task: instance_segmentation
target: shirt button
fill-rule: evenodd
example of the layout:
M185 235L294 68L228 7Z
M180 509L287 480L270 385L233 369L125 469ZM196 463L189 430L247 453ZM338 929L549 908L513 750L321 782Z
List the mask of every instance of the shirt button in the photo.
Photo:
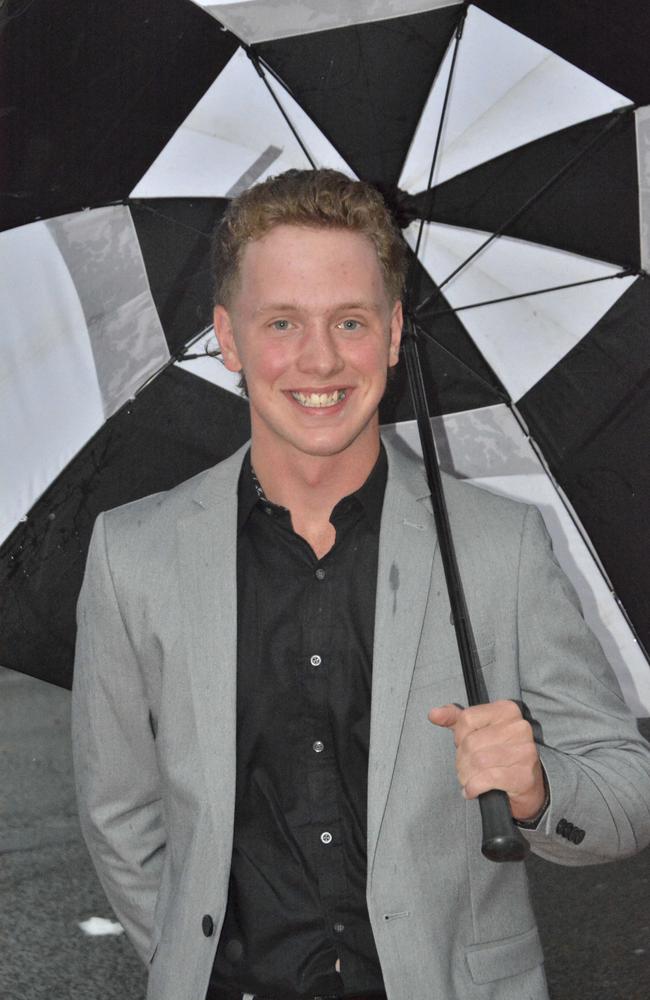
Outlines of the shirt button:
M320 567L316 569L315 574L316 578L320 581L321 581L325 578L326 574L324 569Z
M339 934L343 932L345 929L345 927L343 923L336 922L333 926L334 931Z
M320 666L322 662L321 656L317 654L311 655L310 661L311 665L315 667Z
M320 835L321 842L326 845L331 843L332 839L332 836L330 832L326 831Z
M317 740L312 744L312 748L314 752L319 753L323 751L324 749L324 743L319 740Z

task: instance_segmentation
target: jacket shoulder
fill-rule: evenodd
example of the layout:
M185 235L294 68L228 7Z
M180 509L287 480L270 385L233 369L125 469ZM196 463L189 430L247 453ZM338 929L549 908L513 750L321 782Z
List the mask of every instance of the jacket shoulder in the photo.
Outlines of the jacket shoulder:
M504 548L514 559L528 516L542 525L541 515L533 505L491 492L487 487L456 478L448 473L441 472L445 500L454 539L463 547L474 548L486 554L494 555ZM432 499L422 458L405 441L394 435L383 434L383 442L389 459L389 483L398 484L433 515Z
M486 487L455 478L443 472L442 477L445 494L451 509L459 508L464 512L470 513L475 512L483 517L493 518L497 520L505 520L510 523L521 522L533 505L495 493Z
M155 493L108 510L103 515L107 538L118 536L121 544L128 544L131 537L140 546L152 533L158 541L179 521L206 506L230 499L236 501L237 486L242 459L248 446L246 445L228 458L214 466L208 468L168 490Z

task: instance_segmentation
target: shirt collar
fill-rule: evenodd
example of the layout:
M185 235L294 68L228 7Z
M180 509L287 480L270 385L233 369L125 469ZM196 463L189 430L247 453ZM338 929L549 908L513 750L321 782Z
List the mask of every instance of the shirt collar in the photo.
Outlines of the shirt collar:
M242 463L238 486L238 531L242 530L252 511L259 500L259 498L254 481L249 448Z
M351 505L359 504L364 512L371 526L378 530L380 525L388 468L386 452L382 442L377 461L363 485L355 492L341 499L334 508L330 519L333 523L337 515L344 513ZM238 488L238 531L242 530L255 506L259 504L269 508L278 514L287 511L284 507L274 504L258 492L258 484L253 471L249 449L244 458L241 469Z

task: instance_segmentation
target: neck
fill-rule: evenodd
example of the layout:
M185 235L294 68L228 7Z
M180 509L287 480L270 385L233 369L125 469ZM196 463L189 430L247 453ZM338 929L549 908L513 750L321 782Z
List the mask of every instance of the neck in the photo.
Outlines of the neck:
M262 447L253 434L251 452L252 465L266 496L273 502L289 509L294 523L317 525L328 523L331 512L338 502L361 487L372 470L379 454L380 440L378 430L372 441L364 442L364 448L355 447L356 442L339 454L328 456L314 456L295 451L288 451L278 455L274 450Z

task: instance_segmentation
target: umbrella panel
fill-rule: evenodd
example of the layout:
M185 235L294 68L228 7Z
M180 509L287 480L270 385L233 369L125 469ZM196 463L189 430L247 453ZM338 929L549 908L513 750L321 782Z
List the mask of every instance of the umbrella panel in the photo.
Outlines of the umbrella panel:
M213 281L210 253L212 231L224 212L228 200L216 199L164 199L132 201L130 207L146 267L152 296L172 355L177 354L191 338L212 323L212 289Z
M468 227L490 233L502 231L507 235L600 260L617 263L623 268L640 266L638 179L636 160L636 132L632 110L596 118L560 131L499 156L412 198L412 205L430 221ZM586 151L569 170L538 197L544 186L582 151ZM536 199L519 218L506 225L531 199Z
M425 317L419 323L422 333L419 339L419 353L426 384L432 391L431 414L461 412L498 404L507 399L507 394L496 375L485 361L442 294L438 293L436 301L438 311L449 310L432 319ZM380 423L387 424L414 419L415 415L409 389L405 364L403 358L389 375L388 390L380 406ZM416 292L415 302L438 292L429 272L412 256L409 281Z
M459 20L459 7L452 6L425 13L261 43L255 48L360 178L390 185L397 183L409 146L438 68Z
M132 0L128 5L94 4L72 0L60 0L55 10L49 0L34 0L30 3L11 4L9 14L0 15L4 58L4 106L11 111L0 117L0 201L0 228L9 228L81 208L124 199L235 51L237 42L194 5L180 0ZM192 71L187 73L187 53L192 52Z
M650 588L650 574L647 499L650 494L650 472L647 443L650 424L650 358L647 345L647 318L650 314L650 279L641 276L570 353L518 402L518 407L546 457L553 476L560 482L605 566L615 590L629 614L642 644L650 651L650 608L646 599Z
M72 678L75 606L81 584L91 531L96 517L102 511L173 486L230 455L250 437L248 405L231 394L172 366L105 424L31 510L26 524L20 524L0 549L0 590L4 599L0 619L0 664L69 688Z
M647 53L650 49L650 6L635 0L580 0L569 3L564 0L506 0L476 0L476 5L512 27L535 40L614 89L624 94L636 104L650 104L650 75L647 70Z

